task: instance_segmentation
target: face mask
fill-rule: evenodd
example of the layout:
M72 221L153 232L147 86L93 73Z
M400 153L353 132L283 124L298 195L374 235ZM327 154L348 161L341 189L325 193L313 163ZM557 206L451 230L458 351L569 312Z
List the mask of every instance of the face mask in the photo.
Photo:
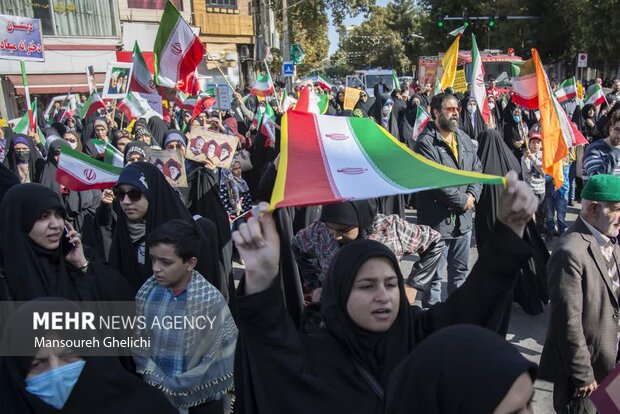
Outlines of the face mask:
M517 123L521 122L520 121L520 116L518 115L513 115L513 120Z
M493 103L489 102L488 105L490 110L493 110L495 107L495 103Z
M61 367L53 369L26 379L26 390L48 404L59 410L64 406L84 367L86 361L78 361L64 365Z
M382 109L382 114L385 116L389 115L391 113L392 107L388 106L384 106Z
M21 164L26 163L28 163L30 156L30 151L28 150L24 151L16 151L15 154L15 158L17 162Z
M77 142L68 142L70 147L75 150L76 148L77 150Z
M474 105L468 105L467 108L468 112L471 114L475 113L477 109L478 108Z
M259 106L258 108L258 112L263 113L265 112L266 108L262 106Z

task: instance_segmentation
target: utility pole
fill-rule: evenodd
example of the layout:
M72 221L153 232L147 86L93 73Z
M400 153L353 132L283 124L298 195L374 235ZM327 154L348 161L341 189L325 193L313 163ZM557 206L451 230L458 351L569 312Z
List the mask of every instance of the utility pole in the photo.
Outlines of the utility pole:
M282 58L283 62L290 62L290 45L288 17L288 0L282 0L282 14L283 24L282 51ZM286 87L287 92L288 91L292 90L292 85L293 77L285 77Z

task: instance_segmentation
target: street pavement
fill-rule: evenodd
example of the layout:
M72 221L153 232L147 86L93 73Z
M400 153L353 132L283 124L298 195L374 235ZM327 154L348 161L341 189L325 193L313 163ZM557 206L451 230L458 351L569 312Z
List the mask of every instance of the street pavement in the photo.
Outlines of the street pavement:
M534 362L539 363L546 335L549 316L549 311L547 306L542 314L535 316L528 315L517 304L513 304L512 314L508 331L507 340L517 347L524 357ZM538 380L535 383L535 393L533 403L533 409L535 414L550 414L554 413L552 406L552 383ZM569 226L576 220L581 205L577 204L573 207L568 207L567 222ZM403 274L409 274L416 257L409 256L402 259L401 266ZM470 250L470 269L478 258L477 249L474 244ZM241 277L244 267L235 261L234 266L236 282ZM408 221L416 222L415 210L407 210L407 217ZM551 252L558 239L554 238L553 242L547 243ZM443 291L445 296L446 287L444 279Z

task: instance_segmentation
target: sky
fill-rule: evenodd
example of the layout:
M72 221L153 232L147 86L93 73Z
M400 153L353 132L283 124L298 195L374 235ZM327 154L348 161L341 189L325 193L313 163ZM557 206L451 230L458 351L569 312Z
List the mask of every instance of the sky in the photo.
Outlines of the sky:
M330 57L337 49L338 47L338 34L335 26L331 22L331 15L330 18L330 23L328 33L328 38L330 43L329 52ZM363 13L354 18L347 18L344 22L345 26L358 25L364 21ZM380 6L385 6L391 1L387 0L376 0L376 4Z

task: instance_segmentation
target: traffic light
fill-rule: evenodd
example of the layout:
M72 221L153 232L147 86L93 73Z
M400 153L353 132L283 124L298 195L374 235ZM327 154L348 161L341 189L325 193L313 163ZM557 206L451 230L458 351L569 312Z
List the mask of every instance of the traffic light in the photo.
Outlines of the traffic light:
M441 20L438 22L438 27L443 28L444 26L444 22L445 21Z
M489 16L488 25L490 28L494 28L496 25L495 16Z

